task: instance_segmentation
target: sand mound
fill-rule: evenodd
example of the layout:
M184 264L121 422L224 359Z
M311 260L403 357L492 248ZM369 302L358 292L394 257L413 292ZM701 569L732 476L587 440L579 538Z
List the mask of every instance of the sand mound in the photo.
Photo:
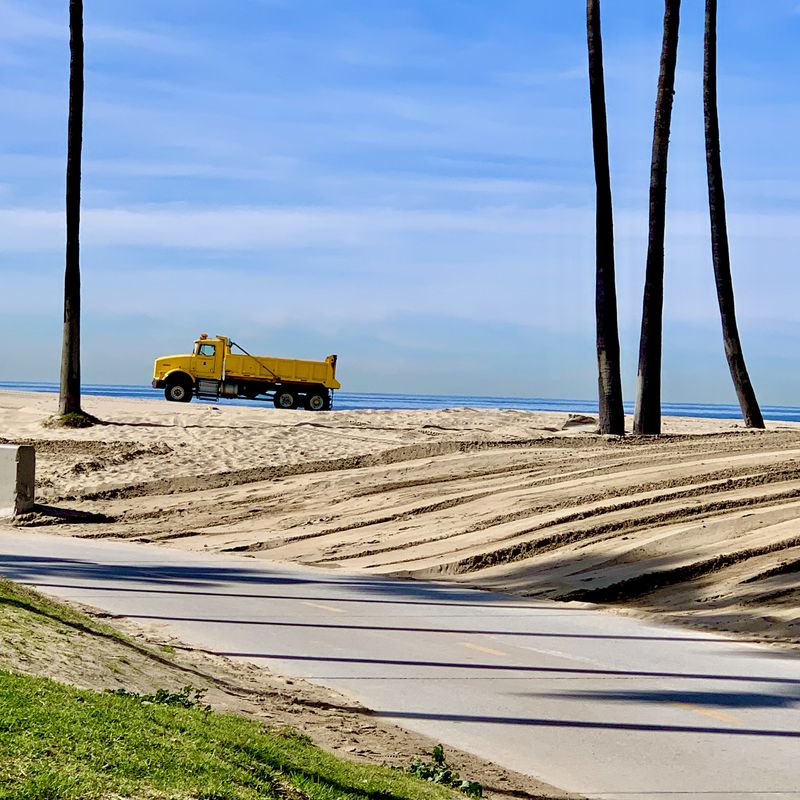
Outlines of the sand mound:
M567 430L571 428L584 427L590 426L597 429L598 421L596 418L586 415L576 414L569 414L567 419L563 424L561 428L563 430Z

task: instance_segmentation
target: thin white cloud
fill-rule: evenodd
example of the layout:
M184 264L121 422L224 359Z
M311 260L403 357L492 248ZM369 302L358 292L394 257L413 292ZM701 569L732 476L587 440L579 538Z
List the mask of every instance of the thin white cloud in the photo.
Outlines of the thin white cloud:
M96 21L94 16L95 6L91 5L86 8L84 16L86 47L98 44L124 47L155 52L165 55L183 55L197 50L196 46L175 31L137 28L132 26L111 25ZM0 31L0 39L21 43L37 39L63 41L66 47L69 34L68 28L67 3L59 4L55 13L45 14L34 11L20 3L9 0L0 0L0 17L3 21Z
M195 250L254 250L271 247L354 246L378 243L386 236L412 236L416 234L465 234L486 237L560 237L593 236L593 211L589 208L527 208L516 206L488 206L467 209L349 208L303 206L291 207L225 206L205 209L178 203L127 208L87 208L82 213L84 242L91 247L126 246L176 248ZM63 212L56 209L0 208L0 249L10 252L39 252L62 246ZM800 239L800 213L785 212L769 214L729 214L730 233L738 240L793 241ZM708 237L708 223L706 213L673 211L668 220L668 238L674 242ZM619 237L640 239L647 219L642 211L620 211L615 221Z
M137 208L89 208L82 213L84 242L89 246L125 246L247 250L273 246L343 246L375 242L388 235L410 235L424 233L452 233L498 235L573 235L576 230L590 230L592 215L589 210L548 209L536 211L490 207L472 210L416 210L384 208L346 209L303 207L225 207L205 209L168 205ZM63 215L60 210L18 209L0 209L0 248L6 251L36 252L60 246L62 241Z
M32 12L23 4L9 0L0 0L0 17L3 21L0 31L0 38L17 40L22 41L28 39L56 39L65 37L66 25L68 21L68 6L65 2L58 5L58 13L46 16Z
M555 70L544 68L538 70L516 71L498 71L494 73L493 78L498 83L518 87L530 87L551 86L555 83L575 81L588 81L588 69L586 65L582 64Z

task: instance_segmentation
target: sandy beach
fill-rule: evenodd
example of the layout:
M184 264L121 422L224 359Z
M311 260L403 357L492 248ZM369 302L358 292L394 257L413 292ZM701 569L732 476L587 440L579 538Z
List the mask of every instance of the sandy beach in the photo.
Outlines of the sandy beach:
M56 411L56 397L44 394L0 392L0 441L36 444L39 508L13 525L79 536L121 538L358 571L452 580L538 597L601 603L625 611L789 645L800 643L800 581L800 424L770 423L766 432L749 432L738 422L666 417L664 437L617 440L595 435L596 420L588 416L506 410L346 411L321 414L250 407L172 404L160 401L86 397L84 407L104 424L80 430L45 428L42 423Z

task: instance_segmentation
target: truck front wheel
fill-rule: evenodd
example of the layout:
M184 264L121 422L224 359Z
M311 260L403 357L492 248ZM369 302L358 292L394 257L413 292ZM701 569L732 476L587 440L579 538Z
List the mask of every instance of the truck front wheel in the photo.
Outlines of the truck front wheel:
M172 402L190 402L192 398L192 390L191 386L184 382L175 382L173 383L168 383L165 389L165 399Z
M306 396L305 403L305 408L310 411L326 411L330 409L330 396L327 391L321 388L309 391Z
M290 388L279 388L275 391L274 400L273 400L275 408L280 409L293 409L297 407L298 403L297 395Z

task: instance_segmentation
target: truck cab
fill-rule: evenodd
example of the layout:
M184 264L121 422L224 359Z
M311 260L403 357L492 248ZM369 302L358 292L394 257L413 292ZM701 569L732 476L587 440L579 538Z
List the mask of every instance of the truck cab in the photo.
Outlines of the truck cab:
M226 347L230 348L224 338L218 337L214 339L196 339L193 355L193 372L198 378L221 379L222 371Z
M204 333L196 340L191 354L170 355L157 358L154 363L153 388L165 388L165 399L176 402L190 402L195 389L197 380L205 378L215 380L221 377L222 354L223 350L219 338L210 338Z

